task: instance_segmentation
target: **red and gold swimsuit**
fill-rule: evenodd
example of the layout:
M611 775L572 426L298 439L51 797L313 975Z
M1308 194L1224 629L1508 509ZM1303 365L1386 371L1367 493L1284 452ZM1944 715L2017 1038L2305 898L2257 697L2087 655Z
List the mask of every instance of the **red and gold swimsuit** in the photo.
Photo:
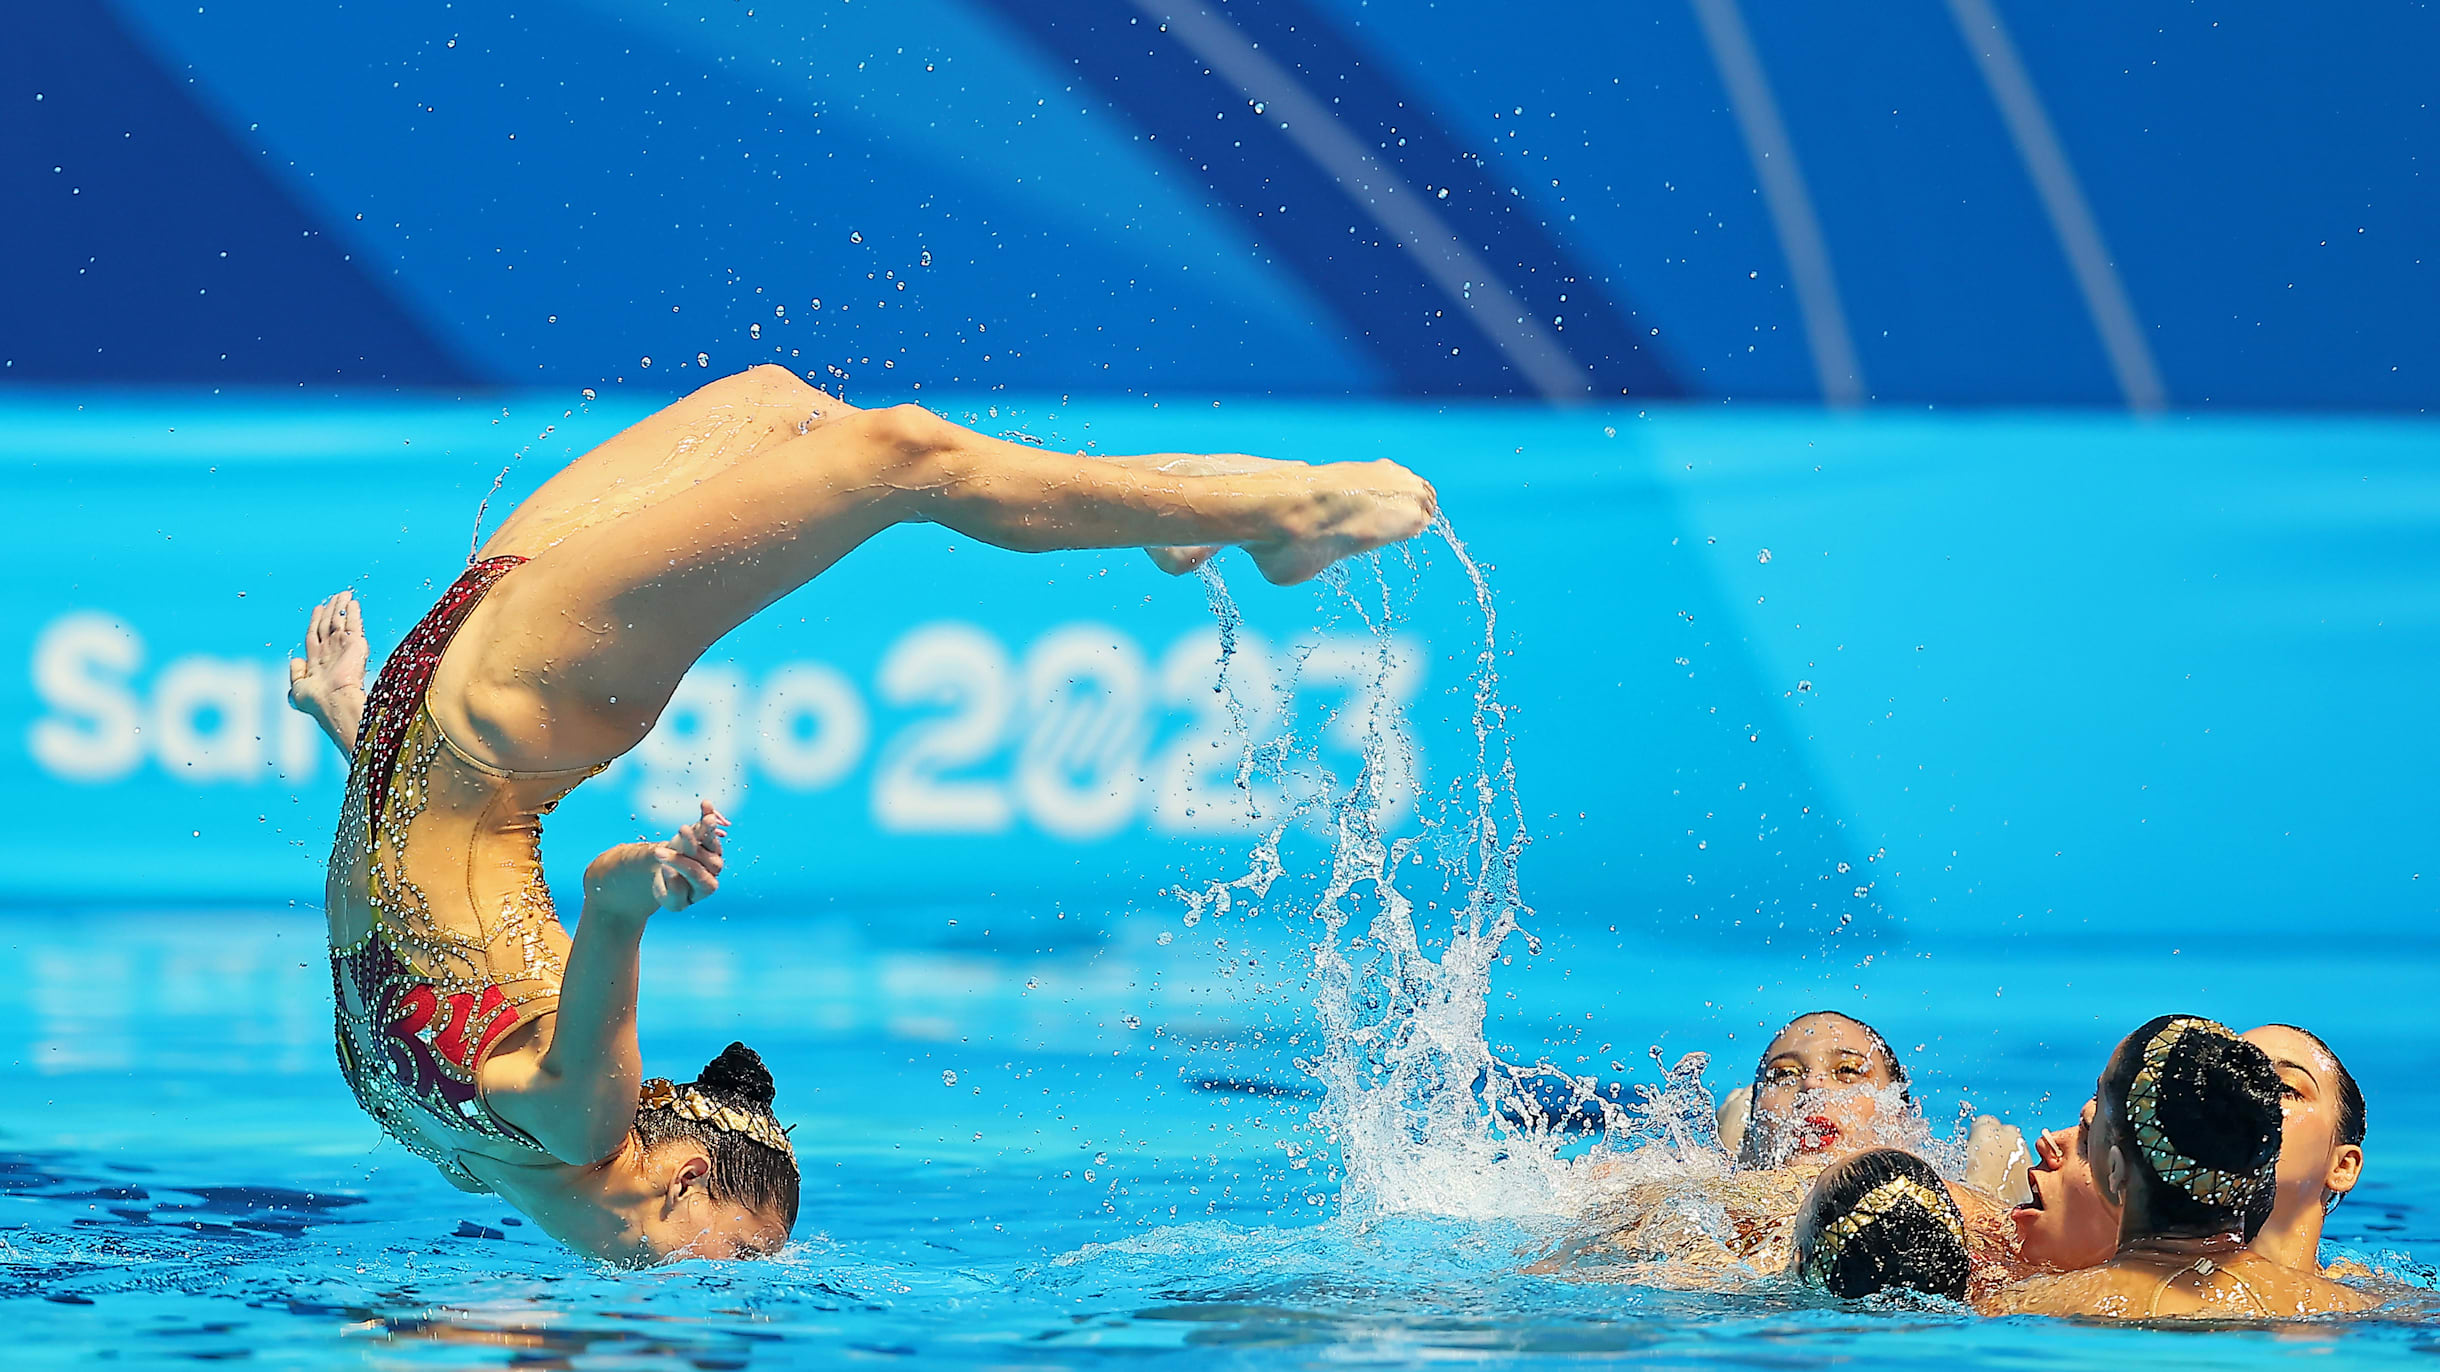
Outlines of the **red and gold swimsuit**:
M524 559L501 557L473 563L386 661L367 698L326 887L340 1064L360 1103L392 1137L435 1164L461 1189L487 1190L457 1159L468 1152L524 1163L556 1162L538 1143L493 1113L479 1086L484 1059L511 1031L555 1011L568 944L542 877L539 855L540 819L598 766L550 773L510 773L480 762L443 734L427 708L426 693L448 643L487 591Z

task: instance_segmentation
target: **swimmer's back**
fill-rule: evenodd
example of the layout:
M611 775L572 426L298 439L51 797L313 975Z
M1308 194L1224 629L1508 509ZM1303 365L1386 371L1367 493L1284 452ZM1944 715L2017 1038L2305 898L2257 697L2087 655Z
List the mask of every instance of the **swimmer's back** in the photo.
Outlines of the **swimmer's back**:
M2251 1253L2242 1253L2223 1264L2114 1263L2082 1271L2031 1278L2011 1286L1982 1303L1985 1313L2148 1319L2278 1320L2368 1310L2377 1303L2361 1292L2319 1276L2282 1267Z

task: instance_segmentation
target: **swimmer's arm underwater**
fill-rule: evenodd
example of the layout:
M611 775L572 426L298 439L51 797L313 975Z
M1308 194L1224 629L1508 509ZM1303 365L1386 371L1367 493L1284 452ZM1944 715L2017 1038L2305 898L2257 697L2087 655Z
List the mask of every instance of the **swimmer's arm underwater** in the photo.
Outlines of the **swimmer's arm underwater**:
M706 801L701 816L664 842L619 845L597 856L586 870L584 904L569 954L557 1010L519 1042L512 1038L483 1065L483 1091L493 1110L567 1164L588 1166L614 1153L634 1123L642 1077L636 1018L641 937L652 914L685 909L715 893L724 861L726 819Z
M365 701L364 678L367 661L367 642L363 630L361 613L350 591L339 592L319 603L310 614L305 657L290 659L288 700L292 707L315 721L344 756L352 759Z

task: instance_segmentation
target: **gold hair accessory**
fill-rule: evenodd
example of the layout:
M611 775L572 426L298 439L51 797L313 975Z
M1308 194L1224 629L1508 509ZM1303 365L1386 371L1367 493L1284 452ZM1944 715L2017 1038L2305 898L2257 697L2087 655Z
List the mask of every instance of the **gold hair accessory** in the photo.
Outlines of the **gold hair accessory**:
M2220 1023L2197 1017L2182 1017L2165 1026L2143 1047L2141 1066L2128 1087L2127 1113L2139 1148L2160 1179L2206 1205L2229 1207L2245 1204L2276 1169L2276 1155L2254 1173L2235 1173L2207 1167L2177 1151L2158 1122L2159 1074L2171 1049L2190 1031L2233 1039L2237 1035Z
M642 1082L638 1106L647 1109L667 1109L686 1118L710 1123L721 1129L740 1134L793 1159L793 1150L784 1130L770 1117L714 1103L691 1084L680 1089L667 1079L653 1078Z
M1934 1217L1961 1244L1966 1241L1962 1225L1949 1198L1913 1178L1900 1175L1883 1182L1864 1195L1851 1211L1825 1226L1817 1236L1812 1254L1805 1261L1801 1275L1810 1286L1827 1287L1830 1269L1847 1243L1883 1218L1902 1201L1910 1201Z

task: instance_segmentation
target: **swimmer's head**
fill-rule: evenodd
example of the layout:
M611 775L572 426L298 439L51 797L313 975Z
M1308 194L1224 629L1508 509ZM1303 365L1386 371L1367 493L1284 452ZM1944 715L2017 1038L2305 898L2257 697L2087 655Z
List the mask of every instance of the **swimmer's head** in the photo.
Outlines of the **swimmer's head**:
M2027 1171L2030 1199L2011 1212L2021 1255L2028 1262L2055 1271L2082 1270L2109 1260L2117 1249L2120 1225L2119 1209L2103 1198L2096 1183L2086 1147L2097 1110L2096 1102L2085 1102L2075 1128L2044 1132L2035 1142L2039 1163Z
M1807 1285L1844 1298L1858 1298L1885 1291L1908 1290L1958 1301L1966 1296L1971 1270L1962 1217L1942 1178L1921 1158L1896 1149L1878 1148L1862 1151L1823 1170L1798 1213L1795 1237L1795 1273Z
M1738 1150L1739 1166L1754 1167L1832 1161L1873 1145L1914 1141L1920 1126L1907 1085L1906 1071L1882 1035L1870 1026L1842 1013L1823 1011L1802 1015L1785 1026L1764 1049L1755 1071L1748 1118Z
M733 1043L684 1086L653 1078L643 1083L631 1147L612 1163L630 1173L622 1190L627 1227L615 1250L596 1254L611 1260L638 1265L678 1258L744 1259L770 1255L787 1243L799 1206L799 1174L789 1142L772 1112L776 1085L756 1052L740 1043Z
M2332 1208L2361 1180L2367 1122L2365 1100L2355 1080L2327 1044L2313 1034L2295 1026L2271 1024L2248 1031L2242 1037L2268 1054L2281 1080L2283 1112L2275 1217L2283 1220L2288 1212Z
M2173 1015L2150 1020L2121 1043L2097 1083L2096 1108L2086 1152L2103 1199L2122 1209L2121 1240L2159 1235L2192 1236L2239 1232L2250 1241L2271 1213L2282 1136L2280 1075L2267 1054L2217 1023L2200 1017Z

